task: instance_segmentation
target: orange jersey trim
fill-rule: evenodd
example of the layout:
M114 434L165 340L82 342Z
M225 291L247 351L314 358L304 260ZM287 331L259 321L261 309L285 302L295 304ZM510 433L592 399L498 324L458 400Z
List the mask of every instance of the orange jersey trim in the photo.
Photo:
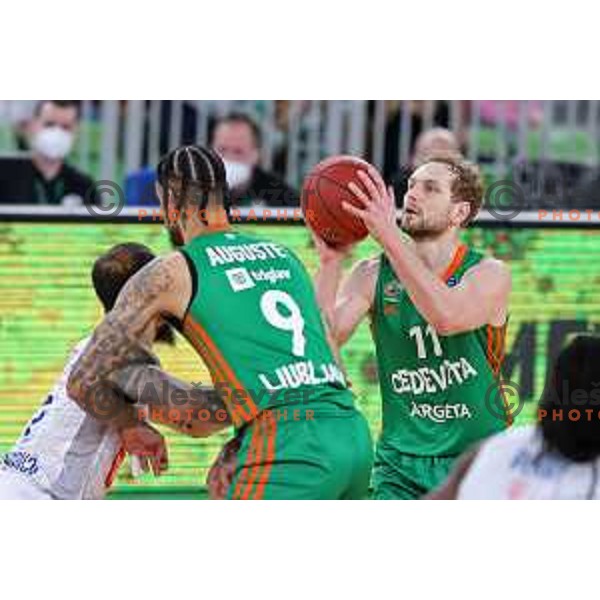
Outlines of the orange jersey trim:
M491 325L487 325L487 343L486 358L495 377L499 378L501 368L504 360L505 354L506 328L507 328L506 322L502 327L495 327ZM500 385L500 392L506 413L506 425L510 427L513 423L512 413L510 413L502 385Z
M188 315L184 322L184 331L186 336L205 360L214 380L230 384L235 390L241 392L245 399L244 404L232 402L224 399L230 411L234 424L238 425L242 422L250 422L257 416L259 412L257 407L250 395L238 378L210 336L203 327Z
M445 282L453 276L461 264L468 250L468 246L465 244L460 244L457 248L452 259L450 263L447 267L442 276L443 281Z
M188 331L184 334L202 358L210 372L213 383L229 383L222 370L209 350L201 339L192 331ZM244 422L243 417L238 414L237 406L231 406L227 398L223 398L225 403L233 421L234 425L239 426Z

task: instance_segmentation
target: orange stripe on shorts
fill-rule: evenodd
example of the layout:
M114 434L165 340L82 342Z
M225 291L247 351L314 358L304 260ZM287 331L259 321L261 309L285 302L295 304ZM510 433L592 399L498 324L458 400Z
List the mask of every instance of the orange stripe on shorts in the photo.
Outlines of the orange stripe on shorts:
M255 426L258 430L258 435L256 439L255 449L254 464L244 491L241 495L241 499L245 500L249 499L253 487L260 473L264 468L264 464L262 464L262 457L265 444L265 424L263 418L258 418L255 422Z
M266 418L265 416L267 431L267 453L265 461L265 467L260 477L254 498L258 500L263 498L265 485L268 481L270 473L275 457L275 446L277 431L277 420L268 412Z
M250 466L253 462L256 453L255 452L256 440L259 433L258 427L254 426L253 429L247 456L246 460L248 464L244 466L238 477L235 489L232 496L233 499L239 499L240 497L243 485L247 482L250 471Z

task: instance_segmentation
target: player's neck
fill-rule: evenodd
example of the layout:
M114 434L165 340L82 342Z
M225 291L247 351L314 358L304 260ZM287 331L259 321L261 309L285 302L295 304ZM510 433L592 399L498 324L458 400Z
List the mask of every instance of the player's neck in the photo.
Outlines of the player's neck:
M456 231L448 231L433 239L422 239L415 242L417 253L429 268L435 272L443 272L452 260L457 249L461 243L458 235Z
M199 236L211 234L217 232L230 230L231 227L228 221L226 213L223 210L222 213L208 213L206 218L207 224L201 222L197 219L190 219L187 225L185 233L185 239L186 243Z

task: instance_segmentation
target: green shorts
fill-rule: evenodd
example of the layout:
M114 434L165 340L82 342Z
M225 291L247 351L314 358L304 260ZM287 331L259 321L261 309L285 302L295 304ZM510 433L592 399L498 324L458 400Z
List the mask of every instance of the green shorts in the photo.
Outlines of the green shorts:
M373 479L373 499L382 500L402 499L407 500L420 498L434 489L446 479L453 467L457 457L425 457L403 454L396 452L391 457L388 449L385 453L378 448L375 460Z
M331 406L307 409L288 406L263 412L241 432L242 442L238 455L237 466L227 497L231 499L358 499L367 498L373 459L372 439L366 419L356 409Z

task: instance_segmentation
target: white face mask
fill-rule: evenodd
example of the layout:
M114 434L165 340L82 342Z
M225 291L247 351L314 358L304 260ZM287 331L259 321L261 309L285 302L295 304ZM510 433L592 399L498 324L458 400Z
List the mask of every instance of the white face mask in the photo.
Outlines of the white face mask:
M230 188L236 188L246 183L250 180L252 173L252 168L250 165L238 162L229 161L225 160L224 162L226 173L227 182Z
M74 140L73 134L57 126L45 127L36 133L32 141L32 148L47 158L55 160L62 159L68 155L72 148Z

